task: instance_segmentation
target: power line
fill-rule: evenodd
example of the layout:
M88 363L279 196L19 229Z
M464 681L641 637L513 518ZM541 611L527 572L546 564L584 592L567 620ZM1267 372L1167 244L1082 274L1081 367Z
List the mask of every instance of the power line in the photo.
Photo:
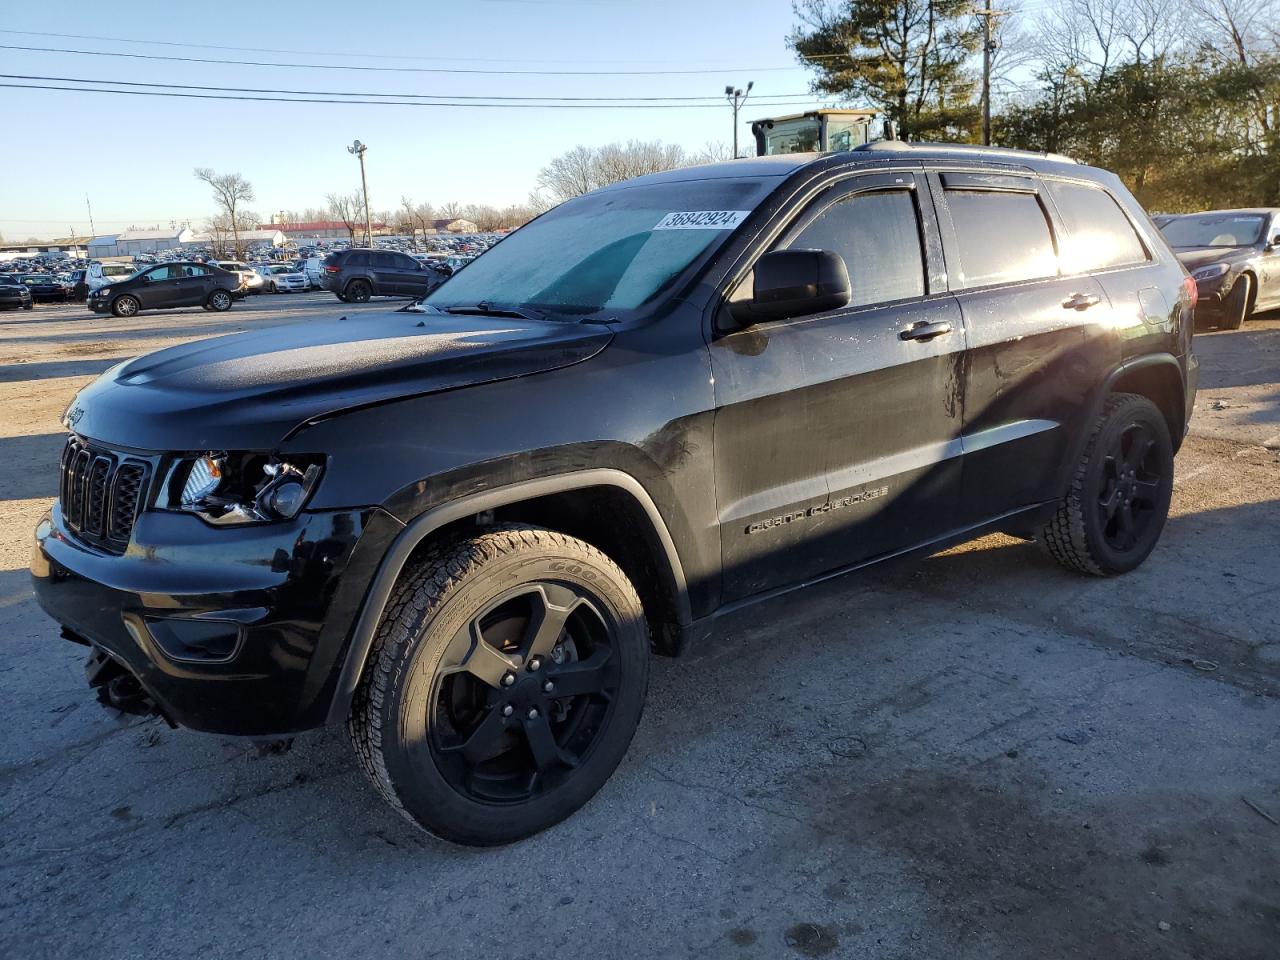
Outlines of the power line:
M87 50L67 48L0 44L0 49L35 52L123 58L156 61L303 69L471 75L547 76L659 76L725 74L731 72L779 72L797 69L793 67L767 67L661 70L604 70L594 71L572 70L485 70L468 68L410 67L297 63L230 59L185 57L169 55Z
M607 61L575 59L530 59L483 57L449 57L368 53L353 51L324 51L289 48L267 48L118 37L7 29L0 29L0 34L132 44L146 46L159 46L196 49L285 54L301 56L342 57L352 59L385 60L432 62L529 63L554 64L558 63L617 62L614 58ZM680 61L643 59L626 61L630 63L649 63L654 64L675 63Z
M251 102L278 102L338 105L384 105L426 107L458 107L524 109L722 109L716 104L694 103L560 103L424 101L353 99L303 98L190 93L162 90L124 90L93 87L76 87L21 83L0 83L0 88L30 89L126 95ZM757 101L762 106L797 106L795 101L769 101Z
M391 93L230 87L226 86L124 81L100 78L82 78L36 75L0 74L0 78L8 79L85 84L103 84L118 86L242 93L283 94L313 97L357 97L380 98L399 97L424 100L509 101L593 102L609 101L620 105L633 102L691 102L719 100L719 96L603 96L589 97L549 95L545 96L476 95L450 94L433 95L409 93ZM813 99L811 93L770 94L770 99L779 100L792 98Z

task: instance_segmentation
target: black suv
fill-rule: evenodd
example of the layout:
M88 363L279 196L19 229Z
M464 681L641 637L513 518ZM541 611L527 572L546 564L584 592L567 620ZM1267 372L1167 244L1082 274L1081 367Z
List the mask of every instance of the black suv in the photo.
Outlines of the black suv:
M13 307L29 310L33 309L34 302L30 288L24 284L19 276L10 274L0 274L0 308Z
M92 311L102 313L109 312L119 317L130 317L145 309L203 306L207 310L221 312L230 308L234 301L245 296L246 291L238 274L220 268L215 265L190 262L171 262L143 269L127 278L96 289L88 294L87 305Z
M642 713L651 652L678 653L726 613L889 558L926 554L995 530L1038 539L1068 569L1106 577L1135 569L1154 548L1169 509L1175 454L1192 410L1198 368L1191 351L1194 284L1116 176L1059 158L988 149L876 144L847 154L762 157L645 176L568 201L522 228L410 309L275 328L172 347L113 368L72 402L58 501L37 528L33 570L39 602L91 655L91 680L107 703L215 733L278 736L328 723L346 724L364 772L391 805L428 831L467 844L505 843L556 823L593 796L622 758Z
M422 297L440 285L448 276L443 272L406 254L389 251L357 248L330 253L323 263L322 285L344 302L366 302L374 296Z

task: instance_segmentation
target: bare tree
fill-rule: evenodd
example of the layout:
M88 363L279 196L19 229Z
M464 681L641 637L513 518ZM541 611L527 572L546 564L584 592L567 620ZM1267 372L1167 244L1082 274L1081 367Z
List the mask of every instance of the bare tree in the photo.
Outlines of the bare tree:
M614 143L595 148L579 145L552 160L537 176L538 190L531 197L531 203L549 202L553 204L603 186L646 174L672 169L687 165L690 161L683 148L675 144L664 144L660 141L633 141L624 144Z
M461 218L463 215L463 207L458 201L451 201L441 206L440 211L441 217L450 220Z
M362 223L363 215L363 199L359 192L348 194L328 193L326 197L330 218L343 222L349 234L349 241L354 242L357 226Z
M196 168L193 173L197 179L205 183L211 188L216 203L229 220L234 240L235 254L238 259L244 255L239 238L241 204L254 201L255 197L252 185L239 173L216 174L211 168Z

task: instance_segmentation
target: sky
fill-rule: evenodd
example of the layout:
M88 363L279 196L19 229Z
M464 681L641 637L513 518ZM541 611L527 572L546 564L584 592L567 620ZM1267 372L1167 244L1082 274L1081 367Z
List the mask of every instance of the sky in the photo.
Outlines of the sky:
M160 83L285 90L475 97L709 97L708 108L547 109L249 102L13 88L2 91L11 123L0 159L0 234L10 241L89 233L88 195L97 234L190 221L198 229L215 210L207 188L192 176L196 166L243 174L254 185L256 213L323 207L325 194L359 189L359 164L345 149L355 138L365 142L371 209L395 209L401 200L502 204L524 201L540 168L573 145L656 138L696 151L709 142L730 143L733 125L723 88L756 84L739 117L740 149L751 148L750 120L822 105L808 93L811 77L785 45L795 23L790 0L352 0L237 6L170 0L134 0L120 9L95 0L65 0L49 5L0 0L0 74L112 82ZM202 59L305 64L304 68L178 61L12 49L17 46ZM49 82L8 76L0 84ZM786 106L768 104L779 95L795 95ZM12 139L15 122L27 130L20 143Z

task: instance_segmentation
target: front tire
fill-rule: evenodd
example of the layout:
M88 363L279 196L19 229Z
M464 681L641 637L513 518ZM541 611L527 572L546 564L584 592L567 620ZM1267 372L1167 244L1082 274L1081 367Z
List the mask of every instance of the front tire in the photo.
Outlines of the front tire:
M209 296L205 305L211 310L215 312L224 312L232 307L233 299L231 294L224 290L219 289L212 292Z
M1242 276L1236 280L1223 306L1223 312L1218 324L1219 328L1225 330L1235 330L1240 328L1243 324L1249 311L1249 305L1251 290L1251 282L1249 276Z
M120 295L112 304L111 311L115 316L125 318L134 316L139 312L140 304L136 297L129 295Z
M1111 576L1129 572L1141 564L1156 546L1167 517L1173 487L1173 452L1169 429L1163 415L1147 397L1131 394L1115 394L1107 399L1083 455L1075 469L1069 491L1060 502L1055 517L1042 529L1040 538L1052 556L1067 569L1098 576Z
M504 525L440 545L405 572L390 599L354 700L347 729L363 770L386 801L417 826L444 839L477 847L515 842L561 821L587 802L609 778L627 750L642 714L649 669L648 633L640 600L624 573L607 556L582 541L536 526Z

